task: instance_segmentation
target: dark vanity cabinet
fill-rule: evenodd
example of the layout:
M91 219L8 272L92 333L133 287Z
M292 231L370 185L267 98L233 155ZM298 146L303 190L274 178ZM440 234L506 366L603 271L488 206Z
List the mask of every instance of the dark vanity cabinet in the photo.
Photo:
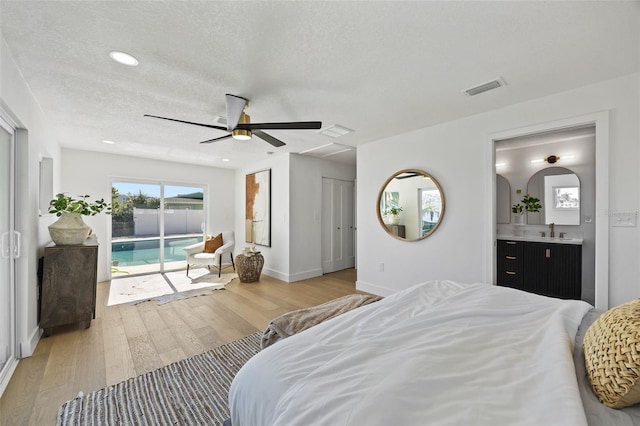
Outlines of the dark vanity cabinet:
M43 262L42 284L40 298L40 326L44 331L44 336L49 336L52 332L53 327L77 323L86 328L90 326L91 321L95 316L98 251L98 244L95 236L86 240L84 244L76 245L59 246L54 244L45 247Z
M543 295L567 299L581 299L582 245L546 242L533 242L498 239L497 244L497 284Z

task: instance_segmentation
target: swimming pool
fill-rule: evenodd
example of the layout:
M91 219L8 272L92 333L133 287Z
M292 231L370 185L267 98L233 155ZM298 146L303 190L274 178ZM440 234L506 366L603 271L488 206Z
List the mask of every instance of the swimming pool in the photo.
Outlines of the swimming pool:
M121 267L124 266L134 266L154 264L160 263L160 238L144 238L146 239L117 241L112 241L112 265ZM165 238L164 243L164 252L165 262L181 261L186 259L185 253L182 248L195 243L202 241L202 236L190 236L188 237L173 237Z

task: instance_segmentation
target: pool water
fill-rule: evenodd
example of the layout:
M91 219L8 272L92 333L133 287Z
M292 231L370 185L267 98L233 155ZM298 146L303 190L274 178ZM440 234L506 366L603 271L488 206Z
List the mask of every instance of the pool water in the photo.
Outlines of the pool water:
M160 263L160 238L152 238L148 239L121 241L112 241L112 264L115 266L134 266L154 264ZM165 262L182 261L186 259L186 255L182 248L195 243L202 241L202 237L198 236L192 236L190 237L165 238L164 243L164 250Z

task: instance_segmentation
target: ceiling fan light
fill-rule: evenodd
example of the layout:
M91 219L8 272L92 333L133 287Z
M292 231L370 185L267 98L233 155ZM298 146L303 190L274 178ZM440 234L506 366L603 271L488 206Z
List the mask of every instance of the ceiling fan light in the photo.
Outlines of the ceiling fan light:
M232 135L233 139L238 140L245 141L250 140L252 136L252 132L249 130L240 129L236 129L232 131Z

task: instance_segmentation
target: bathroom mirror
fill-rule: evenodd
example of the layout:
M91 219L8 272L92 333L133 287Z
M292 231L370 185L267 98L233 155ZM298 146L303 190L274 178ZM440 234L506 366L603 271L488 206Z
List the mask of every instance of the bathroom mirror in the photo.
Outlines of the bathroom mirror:
M580 225L580 182L578 176L571 170L561 167L551 167L539 171L530 178L527 185L527 193L540 200L542 207L538 213L527 213L527 225L547 225L553 223L557 225Z
M417 241L425 238L433 233L441 223L445 209L445 200L443 191L438 181L432 176L424 171L416 169L405 169L394 174L385 181L379 193L376 206L378 219L384 230L393 237L404 241Z
M496 173L496 224L507 224L511 222L511 192L510 185L506 178Z

